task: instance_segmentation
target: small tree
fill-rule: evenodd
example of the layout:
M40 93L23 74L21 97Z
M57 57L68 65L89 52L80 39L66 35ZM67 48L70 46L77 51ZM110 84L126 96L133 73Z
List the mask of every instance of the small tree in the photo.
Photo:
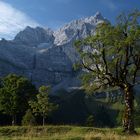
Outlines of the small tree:
M57 105L55 105L52 103L51 103L49 98L50 88L49 86L41 86L39 89L39 93L37 94L36 99L35 101L29 101L29 105L31 106L33 113L35 113L35 115L41 115L42 117L42 123L44 127L45 123L45 120L48 115L57 108Z
M86 125L89 126L93 126L94 124L94 116L93 115L89 115L86 120Z
M28 109L23 117L22 121L22 125L35 125L36 123L35 117L33 115L31 110L29 109Z
M11 115L12 117L12 125L15 125L16 123L16 118L18 113L24 113L25 111L28 107L28 101L31 100L32 97L35 96L36 91L37 93L35 86L33 86L29 80L21 76L20 76L13 74L9 74L9 75L3 78L2 78L1 82L0 95L0 109L4 114Z
M118 17L116 26L109 23L102 23L97 27L95 35L87 38L81 41L76 41L76 45L82 59L78 65L86 70L86 72L83 76L82 81L83 79L83 87L89 92L93 92L96 90L101 90L112 87L115 89L121 89L124 94L125 106L125 111L123 123L124 128L124 132L131 133L135 133L134 126L134 89L133 91L134 86L140 82L140 26L139 19L140 15L139 11L135 10L134 12L127 14L122 14ZM89 49L84 49L87 48Z

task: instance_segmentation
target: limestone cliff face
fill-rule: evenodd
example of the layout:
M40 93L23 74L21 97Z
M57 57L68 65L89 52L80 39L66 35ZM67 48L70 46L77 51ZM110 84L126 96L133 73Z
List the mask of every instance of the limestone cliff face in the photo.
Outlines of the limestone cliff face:
M0 41L0 76L8 75L6 74L11 73L15 73L20 74L26 76L32 80L32 82L38 86L43 85L52 85L54 90L61 89L59 88L72 89L80 86L80 82L77 77L77 74L73 70L73 65L79 58L77 52L73 46L74 40L84 38L89 35L94 34L95 29L98 24L107 20L98 12L94 16L78 20L75 20L54 32L49 29L44 29L40 27L34 28L28 27L24 30L20 32L16 35L15 39L11 41L4 40Z
M44 42L48 43L51 43L51 45L54 41L53 31L49 30L51 29L46 29L46 30L40 27L32 28L28 26L25 28L26 29L18 33L15 37L14 41L20 43L28 45L31 44L29 45L33 45L35 46L41 43L46 43Z

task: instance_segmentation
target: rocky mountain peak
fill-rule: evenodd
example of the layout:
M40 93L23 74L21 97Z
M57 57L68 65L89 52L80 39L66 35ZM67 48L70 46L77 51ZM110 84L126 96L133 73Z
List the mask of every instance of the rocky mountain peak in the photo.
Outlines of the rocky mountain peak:
M76 39L79 39L87 37L89 35L93 34L93 32L94 32L97 25L98 24L104 22L109 22L100 14L102 13L98 12L93 16L84 18L72 21L56 31L55 33L54 31L55 40L55 44L58 45L62 45L72 41Z
M94 18L98 19L103 20L104 18L100 12L99 11L95 13L97 14L94 15Z
M32 45L36 44L37 45L41 43L53 43L54 41L53 31L51 31L51 30L47 28L48 29L45 29L41 27L31 28L33 27L27 26L24 30L19 32L15 37L14 41L17 42L23 43L26 44L34 44Z

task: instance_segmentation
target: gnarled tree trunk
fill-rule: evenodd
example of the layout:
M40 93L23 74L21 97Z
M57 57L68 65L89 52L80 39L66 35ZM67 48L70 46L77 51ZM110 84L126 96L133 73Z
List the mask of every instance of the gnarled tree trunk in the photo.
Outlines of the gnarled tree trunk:
M124 131L122 131L129 134L133 134L136 133L134 125L134 98L133 87L130 85L125 85L125 88L123 89L124 91L124 95L125 107L124 114L123 123Z

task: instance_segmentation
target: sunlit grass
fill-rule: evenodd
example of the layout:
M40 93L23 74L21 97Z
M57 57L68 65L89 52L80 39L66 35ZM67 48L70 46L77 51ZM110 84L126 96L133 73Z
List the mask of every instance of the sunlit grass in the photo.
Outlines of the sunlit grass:
M0 127L0 140L140 140L140 135L134 136L123 135L121 132L121 128L116 128L112 129L108 128L97 128L87 127L69 126L43 126L45 127L39 126L32 127L18 126L9 126L5 127ZM138 132L140 132L140 129L137 129Z

